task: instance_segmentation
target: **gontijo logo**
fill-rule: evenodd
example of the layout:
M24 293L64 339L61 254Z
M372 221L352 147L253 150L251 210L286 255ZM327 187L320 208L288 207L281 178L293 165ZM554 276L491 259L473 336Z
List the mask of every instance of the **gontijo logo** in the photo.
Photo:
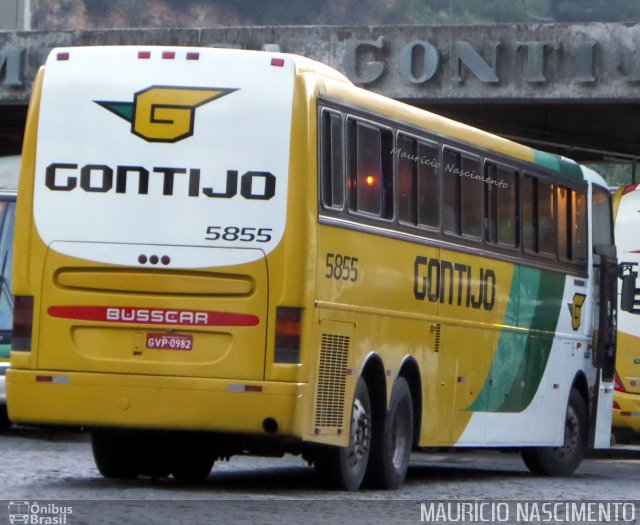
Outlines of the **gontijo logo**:
M118 116L131 123L131 132L136 135L150 142L177 142L193 135L196 108L236 91L238 89L193 87L157 86L152 86L135 93L133 102L109 101L94 101L98 104Z

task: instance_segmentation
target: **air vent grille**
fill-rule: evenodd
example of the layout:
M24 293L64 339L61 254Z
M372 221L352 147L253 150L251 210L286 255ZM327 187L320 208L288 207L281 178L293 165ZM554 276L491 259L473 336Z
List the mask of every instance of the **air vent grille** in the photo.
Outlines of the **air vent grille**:
M347 336L324 333L321 339L320 357L317 388L315 422L316 428L341 427L345 401L345 393L348 358L351 338Z

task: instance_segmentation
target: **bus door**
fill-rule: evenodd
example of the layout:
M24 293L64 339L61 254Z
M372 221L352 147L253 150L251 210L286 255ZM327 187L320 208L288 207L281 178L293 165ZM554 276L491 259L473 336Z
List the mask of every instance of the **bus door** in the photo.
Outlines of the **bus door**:
M610 442L614 387L617 322L617 279L618 271L615 244L613 244L610 195L605 189L594 186L592 203L593 239L593 278L595 296L594 323L594 358L597 369L596 394L593 400L590 412L592 419L590 427L593 433L589 442L596 448L609 448Z

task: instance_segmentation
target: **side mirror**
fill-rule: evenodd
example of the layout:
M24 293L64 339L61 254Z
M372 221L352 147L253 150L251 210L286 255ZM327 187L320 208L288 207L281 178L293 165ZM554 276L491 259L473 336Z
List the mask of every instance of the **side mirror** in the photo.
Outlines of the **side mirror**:
M619 276L622 280L622 285L620 303L620 307L623 311L640 313L640 311L634 309L636 302L636 284L638 273L633 271L633 266L637 263L628 263L622 262L619 266Z
M636 282L636 278L635 274L629 274L622 277L622 285L620 305L621 309L628 312L633 312L634 308L635 296Z

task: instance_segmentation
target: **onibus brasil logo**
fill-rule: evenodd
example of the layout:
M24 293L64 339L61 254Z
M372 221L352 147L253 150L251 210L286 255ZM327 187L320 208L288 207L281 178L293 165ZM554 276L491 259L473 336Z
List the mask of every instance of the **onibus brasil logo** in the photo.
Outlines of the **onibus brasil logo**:
M67 517L73 513L72 507L58 504L59 503L39 503L35 501L9 501L8 507L10 524L20 523L38 525L68 525Z
M193 135L196 108L236 91L238 89L193 87L157 86L152 86L135 93L133 102L113 101L94 101L99 105L130 123L132 133L150 142L159 142L174 143Z

